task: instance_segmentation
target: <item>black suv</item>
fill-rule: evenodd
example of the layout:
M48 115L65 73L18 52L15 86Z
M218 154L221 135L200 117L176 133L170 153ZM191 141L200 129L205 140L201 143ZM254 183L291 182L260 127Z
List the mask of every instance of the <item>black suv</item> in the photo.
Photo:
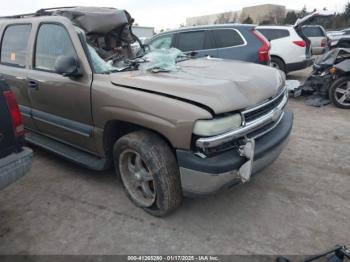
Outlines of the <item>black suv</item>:
M29 148L23 147L24 141L24 128L20 111L14 95L10 90L7 84L2 80L0 80L0 189L2 189L14 182L25 174L31 168L33 152Z

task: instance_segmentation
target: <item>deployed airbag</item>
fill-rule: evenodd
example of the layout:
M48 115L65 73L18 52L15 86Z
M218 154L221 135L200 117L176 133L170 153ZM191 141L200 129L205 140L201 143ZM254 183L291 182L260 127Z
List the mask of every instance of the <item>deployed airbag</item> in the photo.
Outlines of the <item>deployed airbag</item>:
M54 14L64 16L71 20L75 24L84 30L87 34L91 33L98 34L106 34L117 28L122 27L130 23L131 19L130 15L125 11L112 8L98 7L73 7L75 8L60 9L54 12Z

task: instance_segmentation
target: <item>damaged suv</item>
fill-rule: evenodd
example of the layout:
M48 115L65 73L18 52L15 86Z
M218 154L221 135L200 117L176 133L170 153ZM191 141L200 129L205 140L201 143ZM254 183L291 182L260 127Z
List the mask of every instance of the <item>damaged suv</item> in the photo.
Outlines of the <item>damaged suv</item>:
M120 176L128 196L135 204L155 216L164 216L179 206L184 195L206 195L242 182L247 182L251 176L270 164L276 159L286 144L292 128L293 114L285 108L288 97L283 76L279 71L269 67L250 63L209 58L191 59L176 51L167 55L161 51L158 55L152 52L135 58L130 47L137 39L130 30L133 20L126 11L108 8L72 7L40 10L36 13L8 17L0 19L1 49L0 73L11 87L17 98L25 123L27 141L90 169L101 170L113 167ZM173 58L173 67L163 66L168 59Z

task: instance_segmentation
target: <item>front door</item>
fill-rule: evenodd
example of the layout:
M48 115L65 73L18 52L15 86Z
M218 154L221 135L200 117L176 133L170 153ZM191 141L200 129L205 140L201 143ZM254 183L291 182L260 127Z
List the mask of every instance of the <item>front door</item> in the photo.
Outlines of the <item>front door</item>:
M56 73L55 68L56 59L60 56L73 56L81 63L80 55L82 47L74 28L69 30L63 24L53 23L43 23L38 26L37 34L33 48L32 69L28 72L27 81L29 93L32 106L32 115L39 132L47 136L80 148L90 152L96 152L95 144L93 138L93 124L92 120L90 92L92 80L92 73L81 67L83 75L79 77L71 78Z

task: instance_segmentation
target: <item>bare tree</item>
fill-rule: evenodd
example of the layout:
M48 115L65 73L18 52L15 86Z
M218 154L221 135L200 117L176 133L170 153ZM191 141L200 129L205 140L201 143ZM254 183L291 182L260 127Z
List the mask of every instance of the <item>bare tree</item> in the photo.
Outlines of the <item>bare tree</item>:
M217 24L229 23L232 22L232 12L226 12L219 14L217 18L214 23Z

